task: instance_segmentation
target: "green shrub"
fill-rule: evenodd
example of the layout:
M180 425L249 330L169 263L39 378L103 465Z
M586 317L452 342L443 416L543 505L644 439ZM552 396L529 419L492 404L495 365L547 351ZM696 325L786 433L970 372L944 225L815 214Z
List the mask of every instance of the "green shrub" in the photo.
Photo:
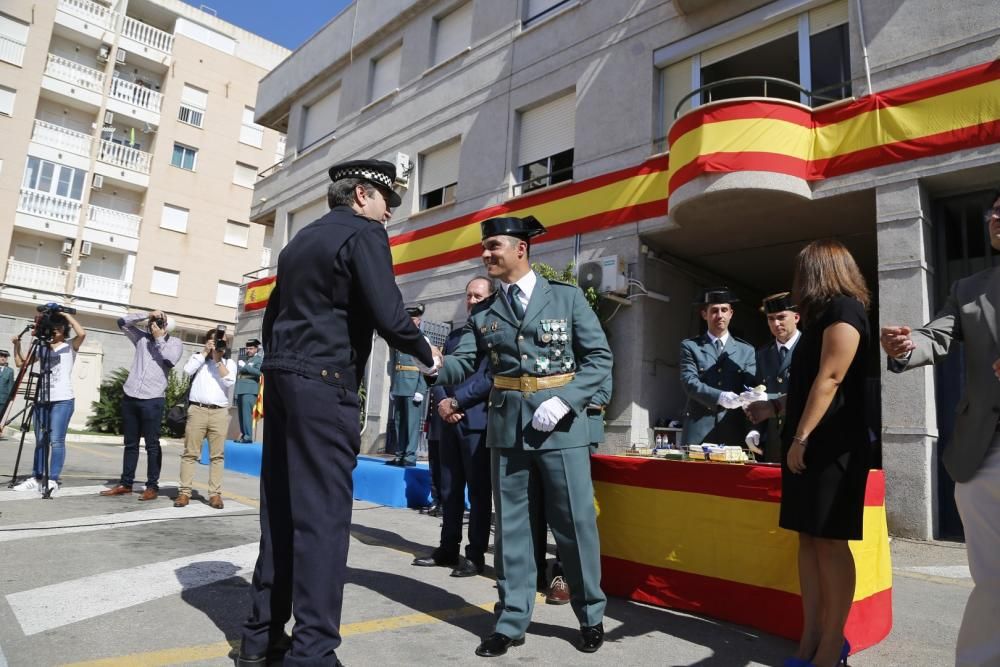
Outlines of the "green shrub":
M121 435L123 431L121 412L121 405L124 395L123 386L128 376L128 368L119 368L114 371L101 384L99 390L99 399L91 403L91 414L87 420L86 425L89 430L104 433ZM182 373L171 371L166 392L166 407L181 401L187 388L187 380ZM161 435L165 436L170 435L165 424L161 422Z
M554 280L578 286L578 282L573 262L571 262L561 271L556 270L555 268L547 264L539 262L534 262L531 266L536 273L547 280ZM586 298L591 308L595 313L599 313L600 296L593 287L589 287L583 290Z

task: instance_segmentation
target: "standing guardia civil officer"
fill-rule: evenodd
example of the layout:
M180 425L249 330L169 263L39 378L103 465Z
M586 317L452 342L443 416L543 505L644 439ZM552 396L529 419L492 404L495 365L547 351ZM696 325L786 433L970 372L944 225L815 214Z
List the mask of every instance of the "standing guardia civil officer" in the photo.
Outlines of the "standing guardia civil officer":
M416 365L412 355L400 350L393 349L389 361L390 383L390 395L393 399L396 442L396 458L387 462L390 466L415 467L420 435L421 416L427 413L424 400L428 390L426 380ZM424 304L416 304L405 309L414 325L419 327L424 309Z
M0 421L3 418L8 401L13 389L15 377L13 370L9 365L9 352L6 350L0 350ZM2 436L2 425L0 425L0 436Z
M276 285L267 305L261 330L264 344L265 412L261 484L261 542L251 588L252 609L243 631L238 666L261 666L284 655L285 666L337 665L336 649L341 644L340 625L353 497L352 473L360 446L358 382L362 381L375 330L392 346L412 354L428 366L434 364L431 347L407 315L394 279L387 234L383 226L401 199L392 189L396 171L391 163L374 160L356 160L332 166L328 200L332 210L297 233L279 255ZM295 623L289 647L283 630L294 609Z
M754 347L730 334L729 327L734 311L732 304L739 301L726 287L708 289L695 305L699 306L700 314L707 324L706 333L682 341L680 352L680 376L687 398L681 440L684 445L707 443L742 446L750 423L740 409L742 405L738 394L756 383L756 360Z
M235 388L237 402L239 425L241 434L239 442L244 443L249 443L253 441L253 409L259 394L261 371L263 356L260 352L260 342L256 339L250 339L245 342L246 358L238 361L238 370Z
M769 329L774 337L772 342L759 348L756 353L757 371L757 384L765 384L768 401L782 398L787 392L792 353L801 335L798 326L800 316L791 300L789 291L767 296L762 302L761 311L765 313ZM783 415L766 420L747 433L745 440L747 445L765 461L777 463L781 462L781 444L780 435L783 419Z
M580 651L596 652L603 643L603 615L607 599L600 587L600 554L590 467L590 431L587 407L611 371L613 357L598 319L578 286L543 279L529 265L529 239L546 231L535 218L504 217L481 222L483 258L489 277L500 280L501 289L473 309L454 352L445 359L436 381L451 386L474 374L478 357L487 354L495 384L488 405L487 445L491 450L491 468L497 517L495 564L499 596L498 615L494 633L483 639L475 653L486 658L505 654L509 647L521 645L532 615L536 586L532 527L538 521L529 492L531 475L539 475L544 492L545 509L571 590L571 604L581 626Z

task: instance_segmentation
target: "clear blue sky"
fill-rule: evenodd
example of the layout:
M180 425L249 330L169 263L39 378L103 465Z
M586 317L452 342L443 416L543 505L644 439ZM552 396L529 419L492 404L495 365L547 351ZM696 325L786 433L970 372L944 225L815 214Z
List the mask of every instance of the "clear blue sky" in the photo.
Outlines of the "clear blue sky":
M204 5L213 9L219 18L252 32L291 49L297 48L346 7L351 4L351 0L183 0L196 8Z

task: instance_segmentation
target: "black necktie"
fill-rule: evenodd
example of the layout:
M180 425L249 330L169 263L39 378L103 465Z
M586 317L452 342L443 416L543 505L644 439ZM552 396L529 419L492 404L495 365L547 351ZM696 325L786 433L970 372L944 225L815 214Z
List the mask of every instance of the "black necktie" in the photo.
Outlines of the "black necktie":
M779 359L782 364L784 363L788 352L788 350L784 345L779 345L778 349L779 353Z
M518 295L520 294L521 290L516 284L512 284L507 291L508 299L513 313L519 322L524 316L524 310Z

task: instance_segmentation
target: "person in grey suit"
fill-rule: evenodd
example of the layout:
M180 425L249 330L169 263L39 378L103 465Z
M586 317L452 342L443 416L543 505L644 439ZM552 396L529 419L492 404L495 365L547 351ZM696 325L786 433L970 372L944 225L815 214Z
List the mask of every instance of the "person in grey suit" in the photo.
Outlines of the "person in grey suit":
M789 292L781 292L764 298L760 310L765 313L769 329L774 337L773 341L757 349L757 384L766 386L767 400L779 399L786 394L793 351L801 335L798 326L800 316L791 300ZM748 447L763 461L777 463L781 462L781 446L780 433L783 416L770 418L747 433L745 440Z
M954 343L964 343L964 381L963 396L958 405L952 440L942 454L945 468L955 481L955 500L964 526L969 566L974 585L966 606L956 645L956 665L963 667L1000 665L1000 560L1000 532L997 528L1000 515L1000 380L1000 322L1000 267L994 267L955 282L943 307L932 321L917 329L904 326L889 326L881 328L881 344L888 357L888 370L898 373L938 362L945 358ZM1000 251L1000 194L999 190L986 216L992 247Z
M732 304L739 301L727 287L707 289L697 303L701 316L707 322L707 331L701 335L682 341L680 352L680 376L687 399L681 440L683 445L696 445L704 442L737 446L742 446L750 424L743 412L739 394L756 383L756 358L753 346L729 333L729 325L734 312Z

